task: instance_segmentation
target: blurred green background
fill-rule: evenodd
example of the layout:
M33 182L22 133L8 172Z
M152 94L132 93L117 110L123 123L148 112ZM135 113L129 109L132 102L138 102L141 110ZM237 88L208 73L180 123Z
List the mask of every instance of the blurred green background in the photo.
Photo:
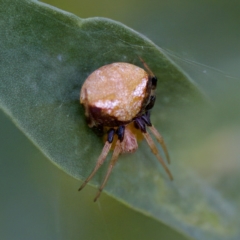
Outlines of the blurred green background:
M79 1L75 0L61 1L50 0L46 2L57 7L73 13L83 18L99 16L113 19L121 22L145 35L162 48L169 51L169 55L190 75L210 98L216 110L213 115L205 117L210 133L203 139L195 139L194 144L187 141L181 142L180 158L194 159L190 164L195 171L204 175L207 181L223 195L232 199L239 204L239 194L228 191L229 187L234 186L240 187L239 175L240 161L240 129L239 125L240 111L239 101L240 51L240 1L192 1L188 0L178 1L171 0L153 1L133 0L111 1L107 0ZM67 175L50 163L39 151L14 125L1 111L0 116L0 186L1 190L0 207L0 239L4 240L15 239L66 239L70 240L83 239L185 239L185 237L164 225L139 213L135 212L102 193L99 203L94 204L92 200L97 190L88 186L80 194L77 190L81 183ZM207 159L215 159L206 167ZM220 182L215 176L219 174L223 176ZM195 64L197 61L205 65ZM221 69L221 72L213 68Z

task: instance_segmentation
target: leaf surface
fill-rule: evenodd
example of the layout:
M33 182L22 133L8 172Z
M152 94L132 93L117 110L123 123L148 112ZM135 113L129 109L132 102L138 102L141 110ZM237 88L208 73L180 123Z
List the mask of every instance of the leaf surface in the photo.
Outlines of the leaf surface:
M107 193L130 207L159 220L190 237L198 239L238 239L239 234L237 218L234 205L221 197L217 190L213 189L204 182L204 177L195 175L184 161L180 162L174 151L176 145L186 134L186 129L191 129L193 136L197 131L194 122L203 114L196 110L205 101L203 95L187 75L172 62L157 46L140 34L121 24L108 19L99 18L81 19L68 13L38 2L24 0L18 1L2 0L0 12L0 31L1 35L0 48L0 103L1 107L50 160L68 174L78 179L84 180L92 170L103 146L103 141L86 125L83 108L79 105L79 93L82 85L89 74L101 66L114 62L127 62L142 66L138 56L145 60L159 80L157 92L157 101L152 112L152 121L157 129L162 133L169 147L172 160L171 170L176 181L171 182L145 143L141 141L138 151L131 155L123 155L118 162L105 189ZM99 170L91 184L98 186L106 170L106 164Z

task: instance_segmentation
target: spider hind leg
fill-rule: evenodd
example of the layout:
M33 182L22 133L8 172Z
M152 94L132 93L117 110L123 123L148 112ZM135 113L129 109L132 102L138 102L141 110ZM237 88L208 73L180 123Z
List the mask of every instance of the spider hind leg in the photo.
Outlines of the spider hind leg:
M153 140L149 134L146 130L146 125L148 126L153 134L157 139L157 140L161 145L168 161L169 163L169 156L167 151L166 146L161 135L158 132L152 125L150 119L150 115L148 111L146 114L141 117L136 118L134 122L136 128L141 130L142 133L149 146L153 153L161 164L171 180L173 180L173 177L170 171L166 165L162 158L159 154L158 150Z

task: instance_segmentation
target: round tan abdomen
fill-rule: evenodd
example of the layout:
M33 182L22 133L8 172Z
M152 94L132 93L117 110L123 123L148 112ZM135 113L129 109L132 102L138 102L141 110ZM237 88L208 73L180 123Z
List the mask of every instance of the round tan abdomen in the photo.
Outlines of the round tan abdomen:
M142 106L149 94L148 91L148 74L142 69L134 65L127 63L114 63L112 64L106 65L96 70L87 78L82 87L80 95L80 101L84 106L86 111L94 110L97 114L93 114L94 118L93 120L97 125L98 121L97 118L101 119L101 125L103 120L109 116L109 119L114 119L120 122L130 122L141 110ZM89 116L88 111L85 115Z

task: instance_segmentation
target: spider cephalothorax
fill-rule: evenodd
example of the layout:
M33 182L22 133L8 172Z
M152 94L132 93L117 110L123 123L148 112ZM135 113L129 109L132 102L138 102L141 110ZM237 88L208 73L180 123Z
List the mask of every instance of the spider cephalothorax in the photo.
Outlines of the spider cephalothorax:
M80 190L89 182L106 158L111 148L114 149L106 175L102 184L94 200L96 201L105 185L118 158L119 154L124 153L131 153L137 150L138 146L137 141L139 136L143 136L171 179L174 179L162 158L159 154L154 142L146 129L148 127L157 140L161 145L168 161L170 161L166 146L162 137L152 124L150 120L150 111L153 107L156 99L155 92L157 85L157 79L143 60L140 58L146 70L147 71L132 64L120 62L106 65L94 71L86 80L81 88L80 101L83 105L85 109L85 113L89 127L95 127L103 129L107 137L102 152L99 157L95 168L79 189Z

